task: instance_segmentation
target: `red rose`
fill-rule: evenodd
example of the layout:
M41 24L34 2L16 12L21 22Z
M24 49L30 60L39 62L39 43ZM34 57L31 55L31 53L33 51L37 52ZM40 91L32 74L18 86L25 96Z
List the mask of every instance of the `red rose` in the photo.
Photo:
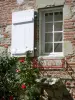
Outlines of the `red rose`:
M66 82L66 85L71 85L70 82Z
M22 63L26 60L23 59L18 60L21 62L19 63Z
M17 74L19 72L21 71L18 69L16 69Z
M33 68L37 68L38 67L38 63L37 59L33 59L32 64L33 64Z
M10 95L9 100L13 100L13 96L11 96Z
M21 87L22 89L26 89L26 85L24 84L22 84Z

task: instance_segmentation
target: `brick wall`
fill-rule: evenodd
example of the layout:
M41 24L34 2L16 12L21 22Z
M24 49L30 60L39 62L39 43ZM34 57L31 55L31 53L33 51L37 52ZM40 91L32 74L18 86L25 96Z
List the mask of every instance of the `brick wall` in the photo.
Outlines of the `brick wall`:
M64 21L64 39L67 40L71 41L72 44L75 44L74 38L75 32L75 20L74 16L75 16L74 14L75 10L74 12L75 5L75 1L73 0L66 0L65 6L66 5L69 9L69 13L67 13L67 16L65 20Z
M66 41L69 41L71 45L71 49L70 50L71 51L72 48L72 52L70 52L70 54L75 54L75 10L74 9L75 9L75 0L65 0L65 5L64 5L64 40L66 42ZM65 54L65 56L67 51L70 51L68 50L64 47L65 51L66 51ZM69 45L70 46L68 43L67 45ZM69 54L69 53L68 53Z
M23 10L31 8L35 8L35 0L24 0L24 2L23 3L19 5L17 2L17 0L0 0L0 23L1 27L3 25L11 24L12 20L12 16L11 16L13 11Z
M32 8L37 9L36 2L36 0L23 0L25 1L21 4L19 4L18 5L17 0L0 0L0 53L1 55L4 50L8 48L8 51L10 51L11 39L11 32L12 16L12 12L17 11L28 9ZM65 0L64 5L63 9L64 7L63 13L65 14L63 15L64 19L64 52L65 56L69 54L70 54L74 53L75 55L75 0ZM37 33L35 28L35 46L38 44L36 43L38 40L36 33L38 34L38 31ZM67 48L70 47L70 50ZM74 59L73 61L75 61ZM37 22L36 23L37 25ZM37 55L37 52L36 53Z
M5 49L9 47L9 51L10 51L11 39L11 31L12 17L12 12L17 11L28 9L33 8L35 9L35 0L23 0L25 1L21 4L19 4L18 5L17 0L0 0L0 53L1 55L4 50L5 52Z
M2 54L3 50L4 52L6 48L8 48L10 52L11 38L11 30L12 16L12 12L22 10L33 8L35 9L37 8L36 5L36 0L24 0L24 1L23 3L19 5L17 2L17 0L0 0L0 54ZM66 42L63 44L67 46L64 47L65 51L64 50L65 56L67 52L67 56L70 52L71 54L74 53L75 55L75 0L65 0L64 7L64 41ZM35 34L35 39L37 43L37 41L38 39L36 34ZM72 46L71 47L69 51L68 46ZM35 33L36 33L37 33L36 31L35 29ZM70 51L72 50L73 52ZM34 44L36 45L36 43ZM36 23L37 25L37 22Z
M24 0L24 1L23 3L19 5L17 2L17 0L1 0L0 3L0 35L1 33L0 40L0 45L1 47L0 48L2 52L4 48L3 48L4 46L7 47L7 45L10 45L11 39L10 40L11 34L11 30L12 16L12 12L15 11L23 10L27 9L32 8L36 9L36 0ZM75 44L75 13L74 15L75 11L74 9L75 7L75 1L73 0L65 0L64 7L64 40L66 41L70 41L73 48L72 47L73 51L72 53L75 53L75 48L74 50ZM36 40L37 42L37 37ZM66 49L67 51L67 48L65 48ZM66 55L66 50L65 52Z
M32 8L36 9L36 0L24 0L24 1L21 5L17 4L17 0L0 0L0 55L1 55L3 51L7 50L8 47L8 51L10 51L11 39L11 30L12 16L12 12L15 11L23 10ZM73 49L72 52L73 51L72 53L71 51L71 50L70 50L71 53L71 54L74 53L75 55L75 0L65 0L64 7L64 40L67 45L65 47L65 52L64 50L65 56L67 52L68 52L67 56L69 54L68 50L69 52L69 49L66 47L69 46L71 45L72 47L71 49ZM47 73L45 72L46 74L49 73L49 75L53 77L56 77L67 78L65 79L70 78L71 80L70 74L69 76L67 72L62 70L63 71L59 71L57 70L55 71L47 71ZM37 43L38 40L37 37L36 33L35 35L35 39ZM74 59L70 60L72 61L75 61L75 56ZM71 83L75 81L74 80L72 81L71 82ZM75 87L73 88L74 90L75 92ZM36 31L35 29L35 34L36 32L37 33ZM71 92L72 87L70 90ZM75 95L72 96L75 97ZM74 91L73 94L75 93ZM43 71L42 73L44 73ZM37 25L37 22L36 23ZM70 42L67 42L68 41Z

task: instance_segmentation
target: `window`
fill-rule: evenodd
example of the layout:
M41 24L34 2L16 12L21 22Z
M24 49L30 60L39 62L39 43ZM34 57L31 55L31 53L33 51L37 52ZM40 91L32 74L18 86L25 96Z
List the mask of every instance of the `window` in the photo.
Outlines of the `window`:
M63 13L62 9L56 9L58 10L52 9L50 10L49 8L47 11L47 9L43 11L39 11L41 12L40 15L40 19L38 20L41 20L39 24L40 26L41 24L41 27L39 37L42 37L40 38L41 42L40 41L41 45L41 50L40 48L41 52L40 53L45 55L50 54L59 54L57 55L62 54L63 54Z

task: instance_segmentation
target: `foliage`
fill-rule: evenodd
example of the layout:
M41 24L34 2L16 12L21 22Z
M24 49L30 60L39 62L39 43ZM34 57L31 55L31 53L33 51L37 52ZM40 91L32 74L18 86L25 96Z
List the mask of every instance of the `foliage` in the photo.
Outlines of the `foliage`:
M6 56L7 57L0 57L0 99L2 98L6 98L3 100L13 100L13 96L14 98L14 100L38 100L37 98L39 98L39 89L37 87L37 82L36 84L35 80L38 76L39 75L39 71L38 68L34 68L31 60L32 60L29 56L29 52L27 52L26 58L14 58Z
M3 97L8 98L8 96L13 95L14 95L13 90L14 92L14 88L16 84L15 80L16 82L15 75L15 71L17 59L15 58L10 58L6 56L7 57L0 57L0 98Z
M37 86L36 81L35 81L39 74L39 72L38 68L34 68L32 62L30 61L32 61L30 57L29 56L29 52L27 52L27 55L25 59L23 58L20 59L17 66L17 74L16 72L17 76L16 74L17 78L18 79L20 79L18 81L21 85L22 90L21 93L23 93L29 97L26 97L30 100L36 100L35 97L37 93L39 93Z

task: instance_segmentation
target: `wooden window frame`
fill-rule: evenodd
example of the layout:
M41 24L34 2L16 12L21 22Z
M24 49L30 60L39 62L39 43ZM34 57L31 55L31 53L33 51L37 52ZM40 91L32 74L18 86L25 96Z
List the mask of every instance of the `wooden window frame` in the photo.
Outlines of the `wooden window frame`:
M45 56L63 56L64 48L64 43L63 38L64 40L63 35L64 30L63 27L62 27L62 31L58 31L58 32L62 32L62 41L54 42L54 32L55 32L53 27L53 44L56 43L62 43L62 52L54 52L54 44L53 47L53 52L49 53L46 53L45 50L45 23L44 25L45 21L45 13L50 12L48 13L53 12L53 13L56 12L62 11L63 14L63 8L61 7L55 7L55 8L41 9L39 9L39 56L42 56L40 55ZM63 20L63 18L61 22L60 20L61 23L62 21L62 26L63 26ZM53 22L54 24L54 19ZM56 21L58 22L60 22L58 21ZM53 16L54 18L54 15ZM62 15L62 17L63 17L63 16Z

